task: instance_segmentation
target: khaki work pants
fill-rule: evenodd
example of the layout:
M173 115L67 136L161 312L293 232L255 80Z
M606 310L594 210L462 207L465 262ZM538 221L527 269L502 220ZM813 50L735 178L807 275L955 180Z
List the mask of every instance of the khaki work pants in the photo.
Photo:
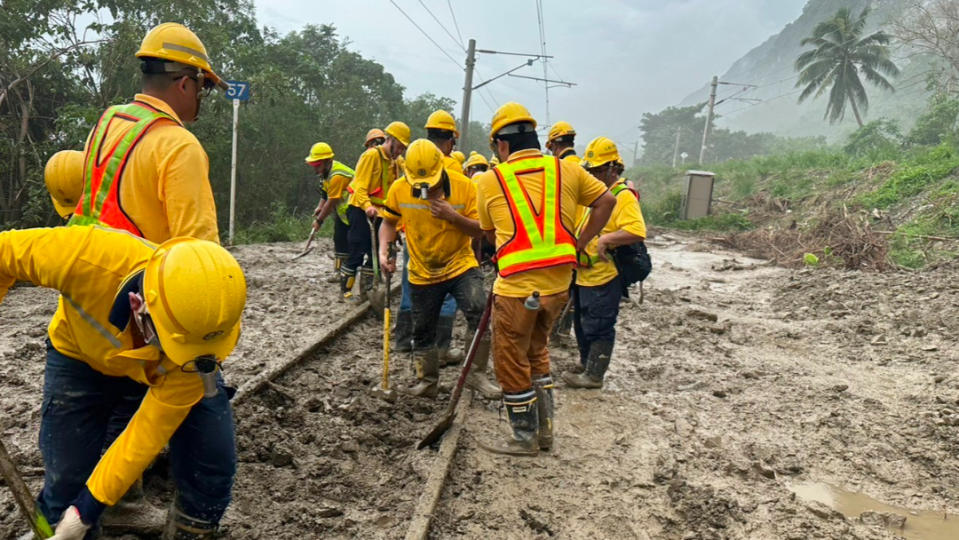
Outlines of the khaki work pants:
M525 299L495 295L492 316L492 348L495 374L505 393L519 393L532 389L532 379L550 374L550 364L548 348L548 337L569 296L568 291L556 294L540 297L541 308L535 311L527 309L524 305Z

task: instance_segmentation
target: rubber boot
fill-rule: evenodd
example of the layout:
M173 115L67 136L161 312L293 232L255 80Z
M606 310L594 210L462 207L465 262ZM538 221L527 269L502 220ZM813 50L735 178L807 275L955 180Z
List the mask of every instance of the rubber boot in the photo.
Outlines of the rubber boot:
M538 412L535 393L532 389L525 392L514 394L504 394L504 402L512 430L512 437L504 443L498 444L486 444L479 442L482 448L493 453L517 456L536 456L539 450L538 437Z
M451 349L452 336L455 319L455 316L440 316L437 321L436 326L436 340L435 345L438 351L441 367L457 364L461 363L464 358L462 351Z
M399 311L396 320L396 324L393 330L393 334L395 342L392 349L396 352L406 353L412 351L412 314L410 310Z
M413 356L414 364L416 373L417 383L406 390L408 394L419 397L435 398L438 393L438 387L439 369L437 355L437 351L434 348L414 351Z
M553 443L554 396L554 383L550 375L533 378L534 391L536 392L539 421L538 442L540 450L545 451L551 450Z
M187 515L174 504L169 510L166 526L160 540L213 540L216 534L217 528L214 523L196 518Z
M340 253L334 253L334 266L333 271L328 278L326 282L332 283L336 283L340 281L341 271L343 264L348 257L348 254Z
M339 279L340 289L344 299L349 299L353 296L352 290L354 287L356 278L355 271L351 272L346 267L340 269L340 275Z
M375 284L375 275L373 269L368 267L362 267L359 269L360 273L360 294L358 300L361 302L367 301L369 297L369 293L373 288Z
M593 342L590 346L589 354L585 371L580 374L576 374L564 373L563 378L569 387L574 388L602 388L605 373L608 368L613 347L613 342L601 342Z
M163 529L166 518L166 512L162 509L154 506L145 500L142 477L140 477L130 488L124 496L114 505L106 508L102 517L102 526L109 528L132 529L144 531L159 531Z
M469 372L466 377L465 382L465 386L479 393L484 399L491 400L499 400L503 396L500 387L489 380L486 374L490 355L490 342L489 338L484 338L478 343L475 356Z

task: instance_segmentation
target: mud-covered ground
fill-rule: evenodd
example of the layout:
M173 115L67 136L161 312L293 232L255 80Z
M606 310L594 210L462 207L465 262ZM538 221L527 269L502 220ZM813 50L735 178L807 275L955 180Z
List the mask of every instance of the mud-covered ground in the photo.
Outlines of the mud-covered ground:
M894 538L897 531L883 526L883 516L862 520L844 517L826 506L796 497L789 487L808 482L824 482L908 509L959 512L959 381L954 367L959 359L959 265L919 273L856 273L821 269L800 271L780 269L670 233L649 243L654 265L643 304L623 303L612 366L603 391L557 389L556 448L531 460L492 456L476 447L480 439L505 437L507 425L495 406L463 396L470 413L452 471L435 516L432 537L511 538ZM438 417L444 404L402 397L393 406L369 395L380 369L380 325L373 317L236 408L240 463L234 499L223 523L232 538L402 537L436 453L412 448ZM316 253L291 264L300 244L239 247L235 252L246 271L250 292L240 347L227 366L229 382L239 384L265 366L288 357L347 311L333 285L325 282L330 260ZM36 490L41 464L36 445L45 324L55 307L56 295L34 288L17 288L0 305L0 433ZM9 495L0 488L0 539L22 530ZM555 375L574 361L572 345L553 346ZM410 377L408 357L395 358L394 384L401 385ZM164 482L148 479L152 502L162 502ZM448 367L441 380L450 384L456 374Z

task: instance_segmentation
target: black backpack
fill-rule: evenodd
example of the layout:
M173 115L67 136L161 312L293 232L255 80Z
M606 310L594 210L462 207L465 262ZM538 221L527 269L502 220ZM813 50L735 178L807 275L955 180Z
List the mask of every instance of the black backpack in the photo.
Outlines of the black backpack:
M617 247L612 250L613 261L622 280L624 296L628 297L628 287L633 284L645 280L651 272L651 260L644 242L641 241ZM618 196L621 191L629 188L622 183L610 189L614 196Z

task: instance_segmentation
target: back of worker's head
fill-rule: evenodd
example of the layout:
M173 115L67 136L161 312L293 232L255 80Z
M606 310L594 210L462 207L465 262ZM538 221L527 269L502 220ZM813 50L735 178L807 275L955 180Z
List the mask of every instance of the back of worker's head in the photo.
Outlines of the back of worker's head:
M541 149L536 130L536 122L524 105L513 102L508 102L500 107L494 114L491 124L490 143L494 153L499 153L499 147L498 142L505 142L507 149L506 155L525 149ZM501 159L505 156L500 155Z
M83 152L72 150L65 150L56 153L49 159L45 167L44 174L45 184L57 212L63 218L68 218L75 210L82 193L83 185L83 168L84 156Z
M230 253L215 242L182 237L169 240L158 247L147 263L143 278L142 295L164 354L177 365L187 367L199 358L215 359L219 363L231 353L239 337L240 323L246 300L246 285L243 271Z

